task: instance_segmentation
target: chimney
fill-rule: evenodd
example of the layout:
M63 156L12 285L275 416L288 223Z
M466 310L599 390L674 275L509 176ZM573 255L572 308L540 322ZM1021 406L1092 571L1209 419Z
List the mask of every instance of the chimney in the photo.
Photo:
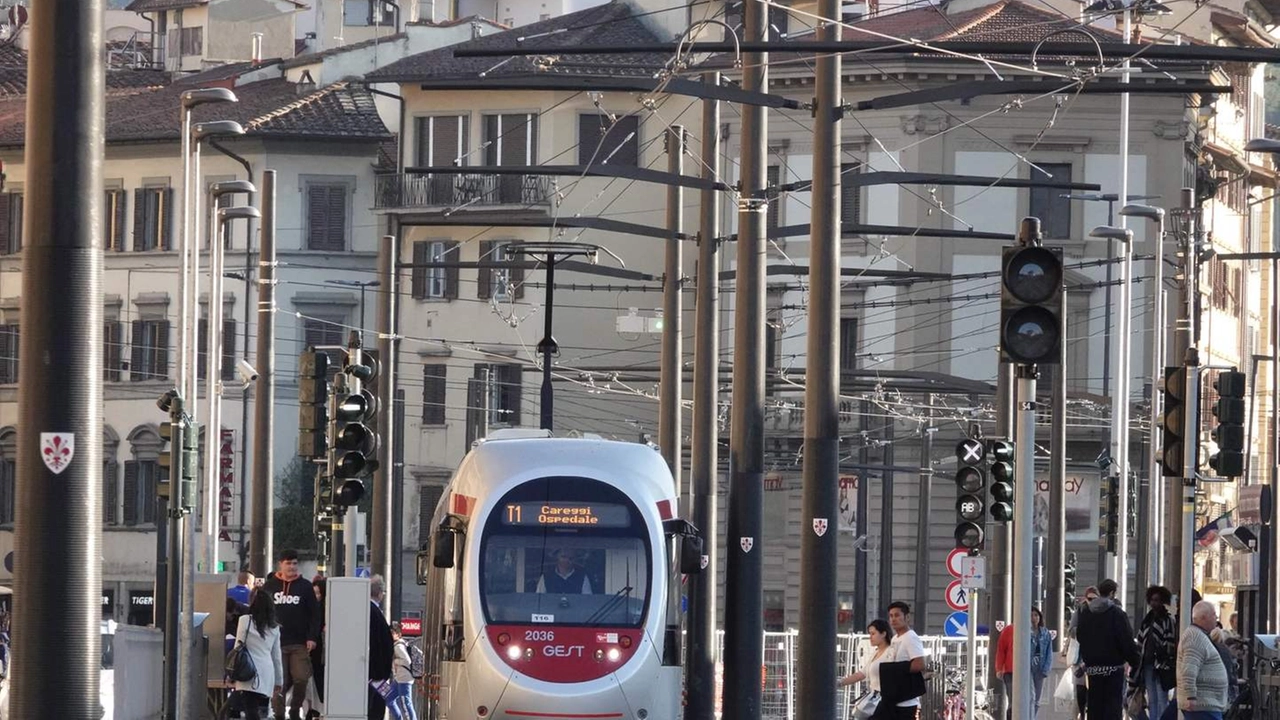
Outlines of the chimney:
M262 60L262 43L264 34L261 32L252 32L251 49L251 59L252 63L255 67L261 64Z

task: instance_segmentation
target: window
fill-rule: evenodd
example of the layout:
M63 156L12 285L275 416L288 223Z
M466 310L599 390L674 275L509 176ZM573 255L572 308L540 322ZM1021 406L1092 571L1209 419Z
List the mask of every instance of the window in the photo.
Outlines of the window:
M11 455L0 460L0 525L12 525L15 519L16 497L16 461Z
M536 164L537 116L533 114L522 114L485 115L483 119L484 165L516 166ZM525 176L513 175L496 177L496 196L491 201L497 204L530 204L541 200L525 199Z
M173 189L165 187L143 187L134 190L134 251L172 250L173 210Z
M862 186L852 182L856 175L862 172L863 164L859 162L841 164L841 222L845 224L861 224L863 220L861 210Z
M350 186L344 182L310 182L305 184L306 192L306 208L305 227L306 249L320 251L339 252L347 250L348 209L350 194Z
M432 521L436 508L443 494L443 484L422 484L419 489L419 547L425 549L429 546L433 532Z
M770 6L767 9L767 19L769 27L766 33L767 39L779 39L788 33L790 14L786 8ZM725 22L740 33L744 27L743 0L731 0L725 10Z
M393 26L395 21L394 7L382 0L344 0L343 20L345 26Z
M18 382L19 356L19 336L20 332L18 324L0 325L0 384L13 384Z
M0 193L0 254L11 254L19 252L22 246L23 214L23 195L19 192Z
M203 27L175 28L170 30L169 39L171 48L179 48L181 56L198 56L203 54Z
M123 346L125 342L123 330L123 323L115 320L104 323L104 346L103 351L104 365L103 381L114 382L121 380L121 374L123 354Z
M448 166L458 164L467 165L465 156L469 145L469 115L464 115L417 117L417 143L416 164L420 166Z
M781 195L777 189L780 183L780 167L776 165L769 165L766 171L766 189L765 196L767 204L766 211L766 237L771 238L776 236L780 223L781 206L783 201Z
M446 364L426 364L422 367L424 371L423 408L422 421L423 425L441 425L445 424L446 376Z
M474 378L484 383L485 401L482 406L487 412L488 426L515 426L520 424L522 377L522 366L517 364L476 364Z
M763 599L763 614L764 630L770 632L785 631L785 594L781 591L765 591Z
M458 267L427 267L429 263L453 262L457 260L457 241L415 241L413 248L413 261L414 265L411 276L411 295L417 299L455 299L458 294Z
M113 456L104 457L103 468L103 524L109 526L113 526L117 524L116 514L118 493L117 482L118 465ZM113 450L110 455L115 455ZM107 453L104 447L104 455Z
M130 380L135 381L169 378L168 361L169 322L165 320L135 320L132 324L132 350Z
M854 371L857 367L858 327L858 320L854 318L840 318L839 372Z
M337 317L309 317L303 319L303 337L304 347L312 347L324 345L346 345L346 339L343 327L346 319ZM341 370L341 359L330 354L329 375L330 379Z
M620 117L614 122L606 115L584 114L579 116L579 129L578 164L584 166L604 164L635 167L639 165L638 117L633 115Z
M129 526L150 525L155 523L155 512L159 466L156 458L126 460L124 478L124 513L123 524Z
M492 299L503 301L524 298L524 268L514 265L509 268L481 267L478 272L478 297L482 299ZM511 250L509 241L480 241L480 261L506 263L518 259Z
M1030 193L1029 215L1040 219L1043 237L1050 239L1069 239L1071 235L1071 202L1062 195L1068 194L1060 188L1031 188ZM1070 182L1072 177L1072 164L1056 163L1038 163L1039 167L1049 174L1052 180L1059 182ZM1033 177L1037 179L1046 179L1040 171L1032 170Z
M125 209L128 194L122 189L111 189L105 191L103 235L103 246L105 250L118 252L125 250Z
M225 319L222 324L222 338L220 378L225 381L235 380L236 376L235 364L236 360L236 321L232 319ZM208 318L200 318L198 329L197 348L198 354L197 371L199 379L204 379L207 373L209 337L208 328Z

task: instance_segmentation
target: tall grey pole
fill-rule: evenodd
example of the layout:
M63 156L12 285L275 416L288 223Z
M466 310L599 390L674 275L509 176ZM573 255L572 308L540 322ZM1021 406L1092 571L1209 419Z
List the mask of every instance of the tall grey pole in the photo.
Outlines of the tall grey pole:
M1167 354L1171 364L1181 365L1185 362L1188 349L1192 346L1194 303L1192 292L1194 265L1194 224L1195 200L1193 188L1182 188L1179 209L1173 212L1173 231L1178 243L1181 279L1173 327L1172 343ZM1189 546L1184 537L1183 496L1184 478L1169 476L1166 480L1164 518L1165 538L1163 580L1168 587L1177 590L1179 615L1184 628L1189 622L1189 594L1183 594L1184 576L1182 556ZM1186 445L1192 448L1196 445L1196 435L1186 436ZM1189 410L1193 408L1193 398L1186 396L1182 405ZM1194 523L1194 501L1189 516ZM1191 586L1189 576L1185 587ZM1196 414L1188 411L1186 415Z
M1200 332L1198 311L1199 299L1199 268L1198 253L1203 231L1202 208L1193 196L1188 220L1189 236L1184 255L1183 313L1187 330L1184 363L1187 369L1183 436L1184 464L1181 499L1180 596L1180 630L1185 631L1190 624L1192 607L1190 603L1194 578L1194 538L1196 477L1198 442L1198 430L1200 426L1200 384L1198 378L1200 359L1198 351Z
M377 345L381 366L381 377L377 379L378 406L377 417L379 444L377 451L378 466L373 475L372 531L370 544L371 574L380 574L391 588L399 583L400 578L394 577L391 571L391 555L400 550L392 544L392 514L402 510L393 504L394 452L394 436L393 425L395 410L392 321L396 296L396 272L397 238L389 235L383 237L379 249L379 287L377 314ZM399 612L400 608L384 608L384 614L391 616L389 611Z
M39 87L27 100L25 237L18 398L22 430L18 436L14 584L13 667L9 717L97 718L99 710L102 489L102 214L104 145L102 23L104 3L99 0L42 4L32 19L28 79Z
M357 548L359 543L358 526L358 508L354 505L346 508L342 524L343 560L342 577L356 577L358 566ZM334 406L329 414L332 419L337 419L337 404L349 395L359 394L363 383L355 374L344 373L339 375L344 384L334 395ZM361 335L358 331L351 331L347 346L347 356L352 367L357 366L363 363ZM340 482L335 473L331 472L334 484Z
M667 186L666 228L669 234L666 241L663 286L663 330L661 338L660 392L659 405L659 441L661 452L673 475L677 497L682 493L681 468L683 460L682 441L682 426L683 354L682 333L683 249L680 237L683 231L683 189L674 183ZM665 141L668 172L676 176L683 175L683 162L686 134L683 125L673 125L666 130Z
M1267 602L1264 608L1268 619L1268 632L1280 631L1280 584L1277 580L1275 569L1280 562L1280 554L1277 550L1277 545L1280 541L1280 527L1277 521L1276 496L1280 489L1280 338L1277 334L1280 330L1280 256L1272 258L1270 284L1272 295L1271 321L1272 333L1271 425L1270 448L1267 455L1271 460L1270 478L1272 497L1270 517L1263 519L1271 525L1269 532L1272 542L1264 548L1271 571L1263 581L1268 583ZM1273 223L1272 253L1280 253L1280 223ZM1273 202L1273 217L1280 217L1280 198Z
M1067 358L1067 341L1060 342L1058 364L1053 373L1051 393L1050 463L1049 474L1049 522L1047 542L1046 578L1047 584L1045 615L1046 625L1056 628L1055 647L1066 647L1066 633L1068 626L1065 614L1070 605L1065 599L1066 523L1066 440ZM1060 297L1058 313L1062 327L1062 338L1068 337L1067 328L1070 321L1067 311L1067 292L1063 291Z
M181 477L184 471L183 451L186 441L186 432L195 430L181 421L183 408L181 396L173 401L177 406L170 413L170 461L168 534L170 559L166 581L166 612L164 620L164 658L165 683L162 696L163 720L179 720L183 703L182 672L184 656L190 656L183 648L184 634L181 627L184 607L183 589L189 550L186 532L185 505L190 502L183 491L186 486Z
M988 529L989 575L991 579L991 588L988 594L988 623L989 647L997 647L1000 632L997 628L998 622L1011 620L1009 613L1009 592L1012 586L1011 572L1012 568L1009 553L1012 547L1008 523L990 523ZM998 370L995 425L997 437L1015 439L1015 398L1014 365L1000 361ZM1009 688L1004 688L997 696L997 707L992 714L999 718L1010 705ZM990 678L998 678L995 669L995 653L988 653L988 673Z
M764 107L748 105L741 108L741 191L737 253L729 495L728 502L726 592L735 602L726 603L722 716L739 720L760 720L762 692L759 673L763 659L762 635L763 629L762 548L764 448L765 352L765 221L767 208L764 195L767 145L767 124ZM741 87L747 92L768 92L767 53L745 53ZM767 22L765 4L759 0L746 0L743 7L746 41L763 41Z
M1035 464L1036 365L1018 365L1017 370L1017 434L1018 470L1015 474L1015 520L1013 524L1014 542L1013 602L1009 620L1015 627L1028 628L1033 601L1032 592L1034 525L1034 514ZM1031 679L1028 672L1031 667L1031 642L1015 642L1013 662L1014 674L1012 705L1012 720L1033 720L1035 716L1032 704ZM1030 241L1024 224L1023 241ZM1035 222L1035 236L1039 235L1037 222Z
M264 577L270 572L272 564L273 500L272 494L273 440L273 414L275 398L274 367L275 363L274 330L276 253L275 245L276 225L276 170L265 170L263 174L261 235L259 256L256 367L258 374L255 390L255 411L252 498L250 530L250 568L255 576Z
M805 377L804 447L802 477L801 552L798 694L798 720L826 720L835 717L836 645L839 503L839 427L840 267L841 263L839 146L841 134L841 55L829 52L816 58L812 203L810 245L810 300L808 309L807 362ZM831 18L840 18L840 0L820 0L818 15L828 19L820 22L815 35L820 40L836 40L839 26Z
M912 608L914 625L921 632L929 632L930 582L930 553L931 525L928 519L933 516L933 473L931 461L933 450L933 393L925 393L925 424L921 427L919 493L919 506L916 543L915 594Z
M1117 359L1116 378L1112 396L1113 452L1114 468L1118 475L1119 496L1116 523L1117 530L1114 578L1118 585L1117 597L1123 603L1128 601L1130 482L1130 387L1132 375L1131 358L1132 310L1133 244L1131 240L1122 244L1122 263L1120 267L1119 310L1119 340L1116 344ZM1119 186L1118 201L1122 208L1128 203L1129 184L1130 130L1130 94L1124 93L1120 97L1119 172ZM1132 35L1133 15L1126 4L1123 16L1124 41L1129 42ZM1120 82L1128 84L1130 63L1126 57ZM1120 228L1128 228L1127 218L1121 212Z
M690 485L693 522L703 534L703 566L701 573L689 576L689 612L687 618L686 682L687 698L684 720L714 720L714 710L718 525L717 520L718 442L719 324L719 191L708 188L700 191L700 225L696 288L692 439ZM720 150L720 108L717 100L704 100L701 133L701 161L703 178L718 179ZM703 75L703 82L709 86L719 86L720 73L710 72Z

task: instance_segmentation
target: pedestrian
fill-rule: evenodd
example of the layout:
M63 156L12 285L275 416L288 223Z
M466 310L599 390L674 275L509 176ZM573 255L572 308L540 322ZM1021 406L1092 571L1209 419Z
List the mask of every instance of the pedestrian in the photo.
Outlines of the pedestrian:
M1238 667L1236 659L1228 644L1229 637L1226 630L1219 627L1210 632L1210 638L1219 654L1227 673L1228 685L1227 701L1229 706L1236 701L1239 693L1238 682Z
M320 634L315 647L309 654L312 665L312 678L311 683L315 690L315 699L322 703L324 699L324 641L326 629L324 625L325 609L326 578L322 575L316 575L312 580L312 587L317 603L322 625ZM307 714L308 720L318 720L322 715L313 702Z
M1192 609L1191 624L1179 639L1177 657L1177 688L1178 706L1183 712L1183 720L1221 720L1228 705L1228 677L1226 668L1208 633L1216 627L1217 619L1215 607L1209 602L1202 601L1195 604Z
M1071 641L1063 649L1063 656L1071 668L1075 684L1075 693L1079 720L1085 720L1087 711L1089 693L1085 667L1080 656L1080 648L1077 636L1077 629L1080 616L1087 609L1087 605L1099 596L1096 586L1090 586L1085 589L1084 600L1076 605L1068 630L1068 636Z
M260 590L252 593L248 613L238 618L235 635L237 644L242 644L252 661L257 674L252 680L235 682L234 685L242 715L249 720L261 720L270 698L281 691L284 679L281 645L281 633L271 593Z
M874 619L867 627L869 642L873 649L871 657L860 670L837 680L837 688L841 688L867 681L870 691L878 693L881 689L878 668L879 664L889 657L891 627L883 619Z
M923 642L910 626L910 607L906 602L898 601L890 604L888 611L889 624L893 633L890 643L890 651L883 663L901 665L901 671L895 670L893 675L883 674L889 669L881 665L882 694L886 699L907 698L896 702L891 712L877 712L877 717L889 717L895 720L917 720L919 715L920 697L924 690L923 673L925 667ZM891 693L889 685L894 685ZM895 679L886 682L891 676Z
M237 584L230 587L227 591L227 596L233 599L241 605L247 606L250 601L250 597L253 587L253 575L247 571L241 571L237 577Z
M1178 632L1176 619L1169 610L1172 599L1171 590L1162 586L1154 585L1148 588L1145 594L1148 610L1139 625L1137 641L1141 649L1141 661L1134 669L1130 681L1145 693L1148 716L1154 720L1161 718L1169 701L1169 691L1175 687Z
M1038 608L1032 607L1029 620L1030 624L1031 664L1028 669L1031 681L1033 718L1038 712L1045 678L1052 665L1052 640L1048 630L1044 627L1042 614ZM1013 624L1008 624L1001 633L998 640L995 667L1003 684L1006 695L1011 701L1014 684L1014 655L1015 629ZM1012 701L1006 711L1006 717L1012 718Z
M375 574L370 580L370 632L368 662L368 677L371 683L388 680L392 677L394 651L391 631L381 608L385 594L384 578ZM384 720L386 712L385 698L371 684L368 690L368 720Z
M310 583L300 578L298 554L295 550L286 549L279 554L278 571L270 576L262 588L272 595L280 627L282 654L285 666L285 681L280 692L272 700L275 720L284 720L285 695L292 691L289 701L289 720L299 720L301 707L305 699L308 682L312 675L310 653L318 644L323 617Z
M411 669L412 662L407 642L403 635L401 624L394 621L391 625L391 631L393 642L393 677L396 693L392 708L393 714L400 720L417 720L417 716L413 701L414 678Z
M1124 712L1125 666L1139 664L1140 653L1133 637L1132 626L1126 613L1113 599L1118 586L1114 580L1106 579L1099 584L1097 597L1086 605L1080 614L1076 632L1082 661L1088 678L1089 690L1086 720L1122 720Z

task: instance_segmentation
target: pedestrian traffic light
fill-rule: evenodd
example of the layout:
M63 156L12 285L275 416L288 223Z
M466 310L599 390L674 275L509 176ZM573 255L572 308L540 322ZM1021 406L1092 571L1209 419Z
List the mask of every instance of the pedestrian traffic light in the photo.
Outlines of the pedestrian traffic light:
M1102 492L1100 510L1100 519L1104 545L1107 552L1114 553L1118 545L1119 484L1119 477L1111 475L1102 477L1101 488Z
M298 455L304 458L320 458L325 456L328 450L326 435L328 423L328 376L329 356L324 352L310 347L299 355L299 430Z
M1040 245L1039 224L1024 221L1024 229L1030 224L1034 227L1033 237L1020 237L1021 245L1005 247L1002 261L1001 322L1000 346L1002 359L1006 362L1021 364L1058 364L1062 334L1062 321L1059 308L1063 285L1062 250L1046 248Z
M1208 464L1220 477L1235 478L1244 474L1245 421L1246 413L1245 399L1246 379L1244 373L1232 370L1220 372L1215 382L1218 398L1213 409L1217 424L1210 434L1218 446L1218 452L1211 455Z
M955 530L956 547L974 551L982 546L984 539L985 511L984 492L986 484L986 477L981 465L986 451L980 440L968 439L959 443L956 450L959 467L955 476L957 491L956 509L958 517L958 523Z
M1164 477L1186 477L1189 473L1184 463L1185 442L1185 414L1188 410L1186 401L1188 368L1180 366L1164 368L1164 400L1162 421L1162 440L1161 461Z
M991 457L991 480L990 491L991 497L990 512L993 520L1006 523L1013 521L1015 493L1014 485L1015 481L1015 447L1013 442L1006 440L994 440L989 443L988 451Z

